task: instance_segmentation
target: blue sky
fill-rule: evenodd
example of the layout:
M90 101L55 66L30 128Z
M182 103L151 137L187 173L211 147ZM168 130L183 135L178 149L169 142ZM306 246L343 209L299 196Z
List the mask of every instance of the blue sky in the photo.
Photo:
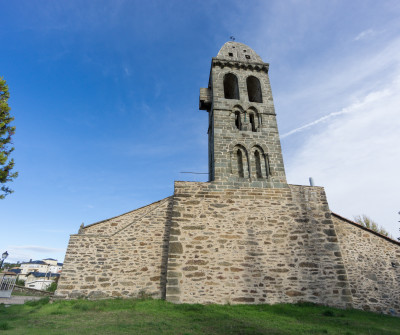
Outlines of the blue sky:
M14 139L16 168L21 175L10 185L16 192L0 202L0 252L8 250L10 262L51 257L62 261L70 234L76 233L81 223L90 224L134 209L173 194L173 180L207 181L205 176L181 174L181 171L207 172L207 113L198 109L199 88L207 86L211 59L231 36L253 48L270 66L270 77L281 137L288 183L308 185L308 177L313 176L316 184L325 187L331 210L348 218L365 213L398 237L399 203L400 87L400 3L396 1L212 1L34 1L22 0L11 2L3 1L0 16L0 75L8 81L11 97L9 101L17 130Z

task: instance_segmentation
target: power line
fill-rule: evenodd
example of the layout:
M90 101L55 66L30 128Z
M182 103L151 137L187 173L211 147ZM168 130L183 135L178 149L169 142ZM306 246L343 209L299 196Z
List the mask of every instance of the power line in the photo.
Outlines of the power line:
M181 173L194 174L209 174L207 173L193 172L179 172Z

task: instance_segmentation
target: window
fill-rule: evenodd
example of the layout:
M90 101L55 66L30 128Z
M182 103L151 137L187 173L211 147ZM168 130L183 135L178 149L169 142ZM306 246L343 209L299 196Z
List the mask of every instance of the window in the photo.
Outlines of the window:
M271 174L271 168L270 163L269 156L270 155L266 154L265 163L266 163L266 167L267 179Z
M247 59L250 59L250 56L249 55L245 55L246 60Z
M233 53L229 53L229 56L232 57L233 57Z
M229 73L224 76L223 82L224 88L224 95L225 99L239 99L239 94L238 81L237 77L233 74Z
M248 96L250 102L255 102L262 103L262 96L261 87L259 79L253 76L249 76L246 81L247 84Z
M243 157L242 152L239 148L237 151L237 161L238 173L239 177L244 178L243 160Z
M249 119L251 127L251 131L256 132L256 127L255 123L254 114L252 113L249 114Z
M241 118L240 111L236 111L235 114L235 125L238 130L241 130L242 129Z
M261 179L262 178L262 174L261 163L260 154L258 150L257 149L254 153L255 159L256 170L256 174L257 178Z

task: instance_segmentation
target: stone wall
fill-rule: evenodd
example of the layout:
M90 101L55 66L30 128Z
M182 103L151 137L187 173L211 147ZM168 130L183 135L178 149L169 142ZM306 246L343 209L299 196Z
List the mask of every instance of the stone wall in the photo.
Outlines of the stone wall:
M82 229L79 234L71 235L57 291L55 296L72 298L83 296L91 298L97 298L111 296L135 297L143 293L159 298L165 296L165 283L167 255L169 238L170 214L172 202L170 197L160 201L117 217L94 224Z
M253 187L287 187L282 154L275 112L270 84L266 68L258 69L250 69L245 66L235 66L220 59L214 58L212 64L211 77L213 102L209 117L209 135L210 179L220 188ZM223 77L232 72L238 79L238 85L240 93L240 99L224 99ZM263 103L249 102L246 80L249 76L257 77L260 81L263 97ZM268 172L263 169L262 178L257 178L252 151L253 147L259 147L265 156L266 162L269 166ZM244 178L240 178L234 168L235 155L234 150L235 145L240 145L245 151L244 157L245 173ZM255 119L257 131L252 131L249 119L249 113L254 113L260 117ZM242 120L242 130L237 129L235 125L235 112L240 112Z
M50 297L54 295L54 293L52 292L41 290L39 290L23 286L17 285L15 285L13 289L13 293L18 293L23 294L27 296L42 296L46 297L48 296Z
M307 301L341 307L351 306L352 300L338 242L323 188L290 185L286 188L242 188L227 190L211 190L208 183L176 182L173 205L168 265L167 300L182 303L269 303Z
M354 308L387 313L400 312L400 243L384 237L369 230L351 221L345 219L333 213L333 218L344 262L347 270L348 278L353 298Z
M381 236L337 215L330 212L323 188L291 185L286 188L245 188L227 189L214 183L176 182L173 196L134 211L83 228L80 233L71 236L56 296L71 298L82 296L91 298L110 297L136 297L143 293L177 303L273 303L306 301L345 308L349 307L380 312L400 314L399 297L400 279L400 243Z

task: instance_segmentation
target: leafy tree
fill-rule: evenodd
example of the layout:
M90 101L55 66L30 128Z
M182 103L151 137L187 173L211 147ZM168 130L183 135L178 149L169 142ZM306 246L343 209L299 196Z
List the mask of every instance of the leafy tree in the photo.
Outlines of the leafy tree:
M11 172L14 167L14 160L9 157L14 148L10 146L11 142L11 138L15 131L15 127L9 124L15 119L10 116L10 108L8 105L9 94L8 87L5 80L0 76L0 184L4 184L11 181L18 176L18 172ZM0 199L3 199L7 195L13 192L9 187L3 185L0 189Z
M380 234L388 237L392 238L389 233L385 229L370 218L364 214L363 215L359 215L354 217L354 221L359 224Z

